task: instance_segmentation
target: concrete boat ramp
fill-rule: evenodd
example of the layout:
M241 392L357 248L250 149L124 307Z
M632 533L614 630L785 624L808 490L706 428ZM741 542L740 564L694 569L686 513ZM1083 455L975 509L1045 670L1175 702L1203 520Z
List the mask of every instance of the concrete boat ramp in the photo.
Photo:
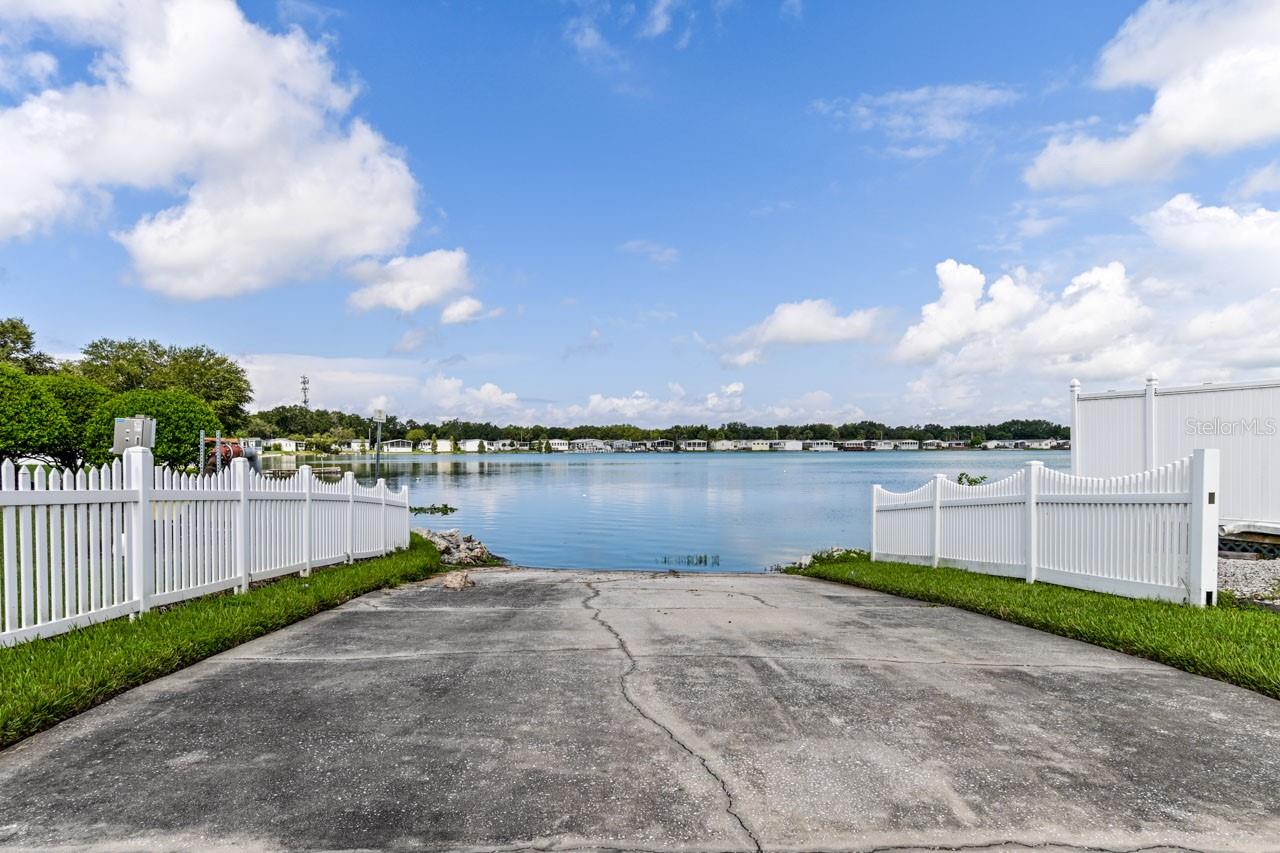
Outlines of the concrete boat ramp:
M99 849L317 849L749 851L761 850L1098 849L1280 850L1280 702L1148 662L962 611L808 579L775 575L648 574L509 569L475 572L476 587L453 593L434 581L369 595L137 689L0 753L0 847Z

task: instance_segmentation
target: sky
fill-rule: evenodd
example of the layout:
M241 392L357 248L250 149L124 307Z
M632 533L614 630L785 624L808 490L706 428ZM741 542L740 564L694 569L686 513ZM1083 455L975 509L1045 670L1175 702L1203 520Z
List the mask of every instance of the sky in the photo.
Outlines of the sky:
M26 318L44 350L69 357L96 337L140 337L219 348L247 367L259 408L300 401L299 376L309 375L312 406L367 412L382 406L404 417L546 424L617 423L985 422L1025 416L1065 420L1070 379L1091 391L1141 386L1149 374L1169 386L1280 375L1280 2L857 2L702 0L314 3L301 0L0 0L0 315Z

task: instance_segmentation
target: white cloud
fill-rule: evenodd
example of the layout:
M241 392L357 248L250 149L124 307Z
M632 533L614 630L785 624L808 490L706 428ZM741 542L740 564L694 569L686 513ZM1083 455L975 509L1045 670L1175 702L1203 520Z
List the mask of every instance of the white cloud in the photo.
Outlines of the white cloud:
M671 28L673 11L679 4L679 0L654 0L640 32L642 36L652 38L666 33Z
M428 332L424 329L416 328L412 328L405 331L395 344L392 347L392 351L398 353L409 353L414 352L421 348L426 342L428 338Z
M504 309L500 307L485 311L483 303L474 297L466 296L451 303L442 311L440 321L445 325L467 323L499 316L504 313Z
M1168 2L1151 0L1129 18L1101 55L1095 84L1104 90L1140 86L1156 91L1152 107L1123 134L1107 139L1080 133L1052 138L1024 175L1031 187L1066 185L1106 185L1164 177L1192 154L1219 155L1280 139L1280 5L1272 0L1225 0L1221 2Z
M432 419L455 418L483 420L505 417L519 421L528 419L529 411L514 392L505 391L494 383L486 382L477 387L467 387L462 379L436 374L423 383L421 390L428 414Z
M761 362L766 348L777 345L796 345L828 343L862 340L870 335L880 314L879 309L863 309L842 316L831 303L824 299L809 299L798 302L779 304L762 322L733 337L730 342L735 351L726 354L721 360L727 365L742 367Z
M7 40L0 33L0 90L17 91L46 85L56 76L58 69L57 59L49 53L41 51L15 51L7 47Z
M1251 199L1266 194L1280 192L1280 160L1272 162L1249 173L1238 188L1237 195L1244 199Z
M648 240L640 239L632 239L618 246L619 251L643 256L659 267L668 267L676 263L679 259L679 251L672 247Z
M909 361L932 359L946 347L978 335L1005 328L1011 323L1026 316L1037 307L1040 299L1036 286L1028 281L1023 269L1001 277L986 290L986 277L975 267L949 259L936 265L935 269L941 294L939 300L922 307L920 323L910 326L895 349L895 357Z
M804 8L803 4L803 0L782 0L779 9L780 17L798 20L803 17Z
M363 261L351 267L348 271L351 276L365 284L349 296L349 303L357 309L390 308L405 313L411 313L425 306L437 304L471 289L467 253L460 248L453 250L434 250L418 256L394 258L384 264L373 261Z
M336 408L348 411L364 411L373 404L375 398L404 399L420 385L420 380L413 375L416 367L412 362L396 359L348 358L275 353L242 355L237 360L245 369L254 390L253 409L265 409L280 405L301 404L300 376L309 376L311 404L316 408Z
M339 78L322 42L313 41L297 28L275 35L249 22L231 0L141 0L131 3L54 4L13 2L0 8L0 22L52 35L96 52L86 80L30 94L0 113L0 239L30 235L109 205L112 193L120 189L173 193L178 204L145 216L115 235L128 251L143 285L175 297L198 298L233 295L324 272L335 266L400 250L419 219L416 207L418 187L402 157L371 126L348 117L357 87ZM53 74L47 61L35 71Z
M891 153L910 158L928 157L941 152L949 144L970 136L975 130L977 116L989 110L1010 104L1018 99L1018 93L1006 87L975 83L959 85L928 86L910 90L900 90L874 96L865 94L856 99L840 98L814 100L811 108L859 131L880 130L896 143L888 148Z
M1190 194L1179 194L1154 211L1139 218L1138 222L1158 246L1167 253L1176 253L1180 271L1185 275L1188 260L1194 265L1196 275L1216 285L1239 289L1254 287L1268 287L1274 284L1276 271L1280 266L1280 212L1261 207L1241 212L1233 208L1202 205Z

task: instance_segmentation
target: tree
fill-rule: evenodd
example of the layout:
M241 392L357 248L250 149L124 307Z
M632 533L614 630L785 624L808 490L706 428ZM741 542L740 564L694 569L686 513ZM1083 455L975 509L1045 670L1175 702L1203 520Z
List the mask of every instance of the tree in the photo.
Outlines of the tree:
M432 433L431 438L430 447L430 451L433 455L437 453L438 443L438 439L436 433Z
M53 461L53 453L66 445L71 435L71 428L61 408L55 398L35 380L14 367L0 364L0 459L16 460L25 457L35 457Z
M87 430L99 407L113 396L107 389L80 376L67 373L55 373L33 377L34 381L52 396L58 403L68 423L69 428L63 441L57 446L51 446L46 454L49 460L62 467L74 469L81 467L84 462Z
M413 443L415 447L420 443L428 438L425 430L419 427L415 427L408 430L405 434L405 439Z
M82 349L83 358L76 364L75 370L85 377L116 393L145 389L156 390L174 389L187 391L208 404L229 430L239 428L246 416L246 408L254 393L243 368L228 357L206 346L167 347L154 340L127 339L122 341L103 338L91 342ZM307 432L323 432L330 424L325 424Z
M145 415L156 419L154 455L158 463L180 468L193 463L199 450L199 436L202 429L208 437L223 428L210 406L192 394L174 389L161 390L136 390L117 395L101 405L90 423L86 438L86 458L90 463L97 464L110 460L115 418Z
M54 368L54 361L51 356L35 349L35 335L25 321L17 317L0 319L0 363L8 364L28 374L41 374L51 372Z

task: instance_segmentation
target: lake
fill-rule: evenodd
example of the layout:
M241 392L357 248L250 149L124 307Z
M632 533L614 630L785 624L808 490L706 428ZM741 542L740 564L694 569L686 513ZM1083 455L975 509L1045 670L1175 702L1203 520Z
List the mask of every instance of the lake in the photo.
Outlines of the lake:
M873 482L898 492L919 486L938 471L952 477L963 471L997 480L1035 458L1056 469L1069 470L1068 451L918 451L751 453L392 455L383 458L383 473L391 487L409 486L412 505L449 504L460 511L449 516L415 516L412 525L439 529L457 527L483 541L492 551L520 565L540 567L701 571L761 571L832 546L866 548L869 544L869 494ZM373 477L373 459L364 456L328 458L316 464L350 467L363 482ZM265 467L292 466L289 457L266 457Z

